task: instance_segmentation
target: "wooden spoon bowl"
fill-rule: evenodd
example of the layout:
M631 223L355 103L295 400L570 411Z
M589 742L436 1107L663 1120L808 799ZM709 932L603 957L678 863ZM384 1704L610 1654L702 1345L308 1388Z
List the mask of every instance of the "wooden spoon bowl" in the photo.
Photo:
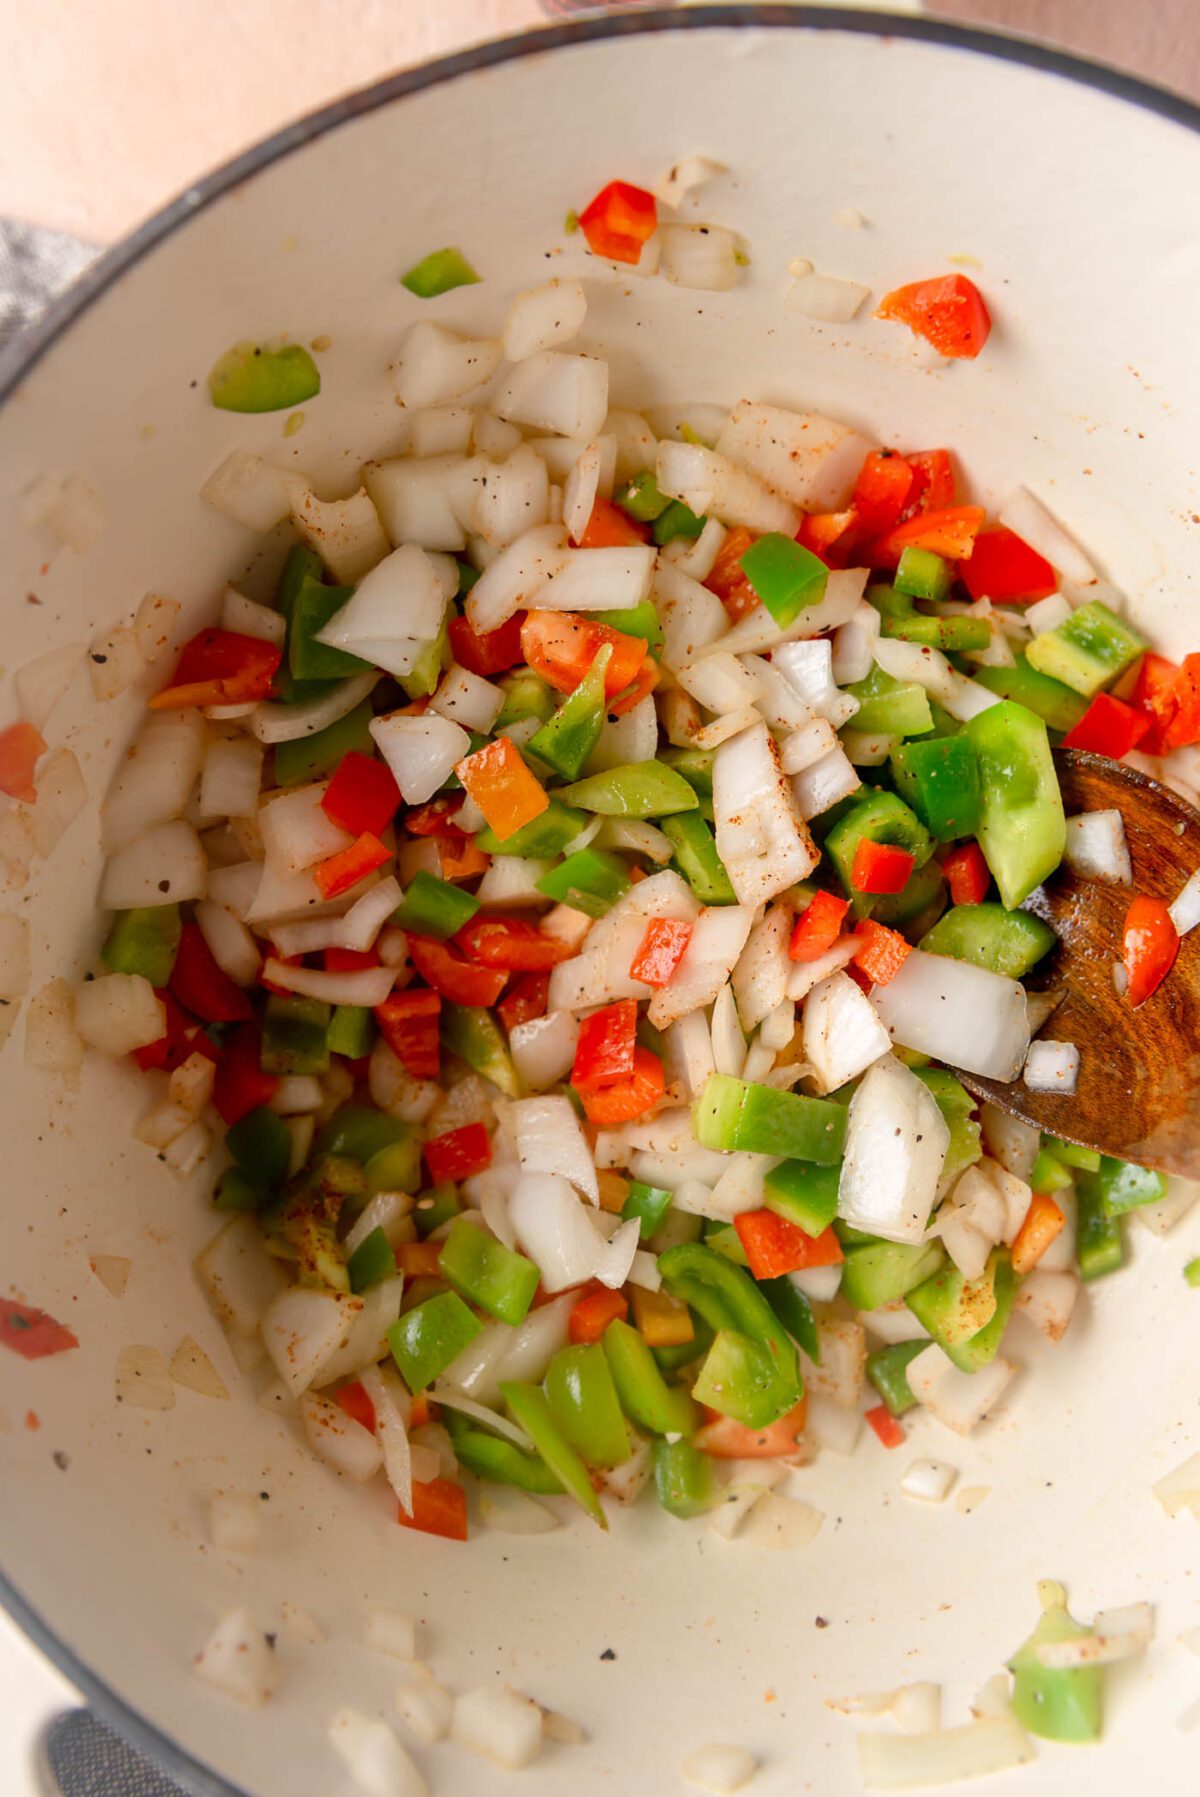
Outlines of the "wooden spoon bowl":
M1135 1010L1116 988L1112 969L1121 962L1124 918L1135 893L1172 901L1200 862L1200 814L1174 792L1140 772L1090 752L1059 749L1054 757L1067 815L1116 808L1123 817L1133 869L1133 888L1078 877L1064 865L1025 904L1055 930L1060 942L1028 981L1030 990L1061 990L1062 996L1040 1037L1074 1043L1081 1053L1075 1093L1032 1092L1020 1080L1006 1085L961 1072L960 1079L975 1095L1056 1136L1121 1159L1200 1180L1200 928L1182 938L1176 963L1156 992Z

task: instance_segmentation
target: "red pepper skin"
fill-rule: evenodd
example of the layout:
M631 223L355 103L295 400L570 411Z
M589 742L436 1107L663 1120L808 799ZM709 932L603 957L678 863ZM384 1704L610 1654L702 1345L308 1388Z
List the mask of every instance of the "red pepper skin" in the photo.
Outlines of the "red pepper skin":
M864 1413L866 1420L885 1449L893 1449L903 1445L906 1439L906 1433L901 1423L891 1413L886 1406L881 1404L870 1409Z
M411 989L392 993L373 1013L386 1042L412 1076L424 1080L437 1080L440 1072L439 1018L442 1001L438 993L428 989Z
M657 989L665 987L673 976L687 948L693 932L693 926L685 921L665 918L655 918L649 923L643 940L630 966L631 977Z
M949 451L943 448L907 453L906 458L913 470L914 478L900 521L919 512L929 512L955 507L957 499L956 482Z
M43 1310L23 1304L14 1299L2 1299L0 1303L0 1344L27 1360L41 1359L78 1347L78 1339L70 1329L58 1322Z
M184 646L171 683L148 701L150 709L176 709L198 706L246 703L270 697L282 657L282 646L260 639L216 628L201 631Z
M569 944L543 935L526 919L489 914L475 917L456 933L454 941L468 959L482 966L516 972L546 972L575 953Z
M789 958L794 961L809 962L818 960L831 949L841 932L842 925L850 902L824 891L818 891L810 903L797 919L789 946Z
M796 1271L840 1263L844 1258L841 1247L831 1226L814 1238L787 1219L768 1209L741 1213L734 1218L734 1226L747 1258L751 1272L756 1279L768 1279Z
M614 1320L626 1320L629 1310L628 1300L619 1292L599 1286L586 1292L575 1305L568 1319L569 1341L575 1345L590 1344L600 1341L608 1324Z
M653 1108L663 1097L665 1090L665 1075L662 1062L653 1052L640 1046L634 1048L632 1073L602 1085L589 1085L577 1088L588 1121L598 1127L609 1127L638 1118Z
M496 1007L506 1031L510 1033L516 1025L535 1020L545 1015L548 1005L549 974L531 972L514 980Z
M1150 731L1153 721L1151 717L1107 693L1100 693L1093 700L1079 722L1064 738L1063 747L1090 751L1119 760L1142 743Z
M961 562L971 556L985 514L980 506L964 505L944 508L938 511L919 512L896 526L869 546L864 553L872 566L892 568L896 566L905 547L925 548L951 561Z
M521 654L530 667L558 691L572 694L589 672L598 650L606 643L614 650L605 673L605 694L610 699L625 692L642 674L648 646L645 639L629 636L606 625L595 623L575 613L534 610L527 613L521 632Z
M1151 715L1152 727L1141 745L1147 753L1159 755L1200 741L1200 655L1188 655L1180 668L1160 656L1148 652L1143 656L1131 697L1133 705Z
M874 317L903 323L947 359L972 359L978 356L986 343L991 327L991 320L983 297L973 282L963 274L952 274L909 284L886 293Z
M375 949L361 951L333 946L324 948L323 957L324 970L328 972L351 972L374 968L380 966L380 957Z
M650 527L633 519L617 505L602 496L598 496L577 546L586 548L632 546L647 542L650 537Z
M646 190L621 181L613 181L600 190L579 216L579 225L593 254L606 259L637 265L642 248L657 226L657 208L654 196Z
M334 1400L346 1415L373 1434L376 1426L375 1407L361 1382L357 1380L339 1387L333 1394Z
M401 1525L449 1540L465 1541L469 1538L466 1490L452 1480L440 1477L431 1481L413 1481L413 1512L410 1516L399 1504L397 1520Z
M279 1087L279 1078L263 1071L260 1064L261 1030L257 1022L250 1022L241 1027L218 1061L214 1084L213 1103L223 1122L230 1127L253 1110L269 1103Z
M914 469L907 458L890 451L872 451L867 455L857 478L851 501L857 520L857 533L861 538L881 536L900 522L914 485Z
M368 833L377 836L391 823L401 802L400 789L386 764L352 749L341 760L321 801L321 807L331 821L355 837Z
M956 905L975 905L983 902L990 887L990 873L979 845L972 840L957 847L944 857L942 866L949 885L951 900Z
M449 1002L474 1007L489 1007L495 1004L504 988L508 976L504 970L482 966L469 962L450 944L410 933L408 940L409 954L418 973L425 982Z
M198 925L188 921L182 925L179 947L169 981L169 989L180 1005L193 1015L208 1023L246 1022L253 1014L253 1007L246 993L229 978L216 962Z
M633 1074L638 1002L632 999L618 1001L592 1013L582 1021L570 1081L581 1093L584 1087L603 1086Z
M703 584L720 599L732 623L736 623L759 605L758 596L741 567L741 558L757 539L744 526L736 526L727 533L712 569Z
M166 1020L166 1032L162 1038L133 1052L133 1057L142 1072L158 1068L171 1073L196 1051L216 1063L220 1058L221 1052L198 1023L185 1012L167 988L156 989L156 995L164 1005Z
M902 891L914 867L915 859L909 852L890 844L876 842L864 836L857 844L851 870L851 885L856 892L874 895L890 895Z
M34 804L37 797L34 770L37 762L46 749L46 743L38 731L28 722L21 720L0 732L0 792L20 801Z
M451 619L448 631L451 650L456 664L485 679L506 671L522 662L521 629L526 613L521 609L493 632L476 633L464 616Z
M432 1184L455 1183L487 1169L492 1163L492 1150L487 1130L483 1124L476 1122L427 1140L423 1151Z
M362 832L351 845L313 867L313 878L324 899L333 899L348 891L391 858L391 853L372 832Z
M979 532L970 555L960 564L958 572L974 601L986 597L994 602L1027 603L1049 596L1057 590L1057 576L1051 564L1018 535L1006 527L999 525Z
M1155 992L1174 963L1179 948L1179 937L1165 901L1139 895L1132 902L1126 915L1123 933L1123 960L1128 976L1127 998L1132 1008L1137 1008Z
M871 985L887 985L900 969L911 952L911 946L900 933L868 918L856 923L854 934L860 939L852 965L863 973Z

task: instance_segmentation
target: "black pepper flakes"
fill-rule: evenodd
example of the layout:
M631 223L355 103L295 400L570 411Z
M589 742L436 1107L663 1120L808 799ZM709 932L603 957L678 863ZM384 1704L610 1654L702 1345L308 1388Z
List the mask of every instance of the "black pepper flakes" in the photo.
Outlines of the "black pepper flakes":
M611 1647L603 1650L599 1657L601 1661L615 1661L617 1657L615 1651Z

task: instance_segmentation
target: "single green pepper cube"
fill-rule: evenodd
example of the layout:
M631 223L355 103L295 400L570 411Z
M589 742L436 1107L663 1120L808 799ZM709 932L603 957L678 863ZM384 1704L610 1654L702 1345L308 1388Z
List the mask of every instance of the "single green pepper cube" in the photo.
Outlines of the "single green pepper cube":
M439 1253L438 1264L449 1283L473 1303L501 1321L515 1326L524 1320L538 1285L539 1270L533 1262L503 1244L464 1217L459 1217L453 1224Z
M1125 1262L1126 1250L1121 1216L1111 1216L1106 1209L1099 1175L1083 1175L1077 1183L1076 1226L1076 1249L1081 1277L1086 1283L1118 1271Z
M785 1160L766 1175L763 1204L800 1228L811 1237L819 1236L832 1223L837 1211L840 1165L815 1165L799 1160Z
M884 620L883 636L937 649L945 653L955 653L985 649L991 639L991 627L986 619L958 615L938 616L914 613L905 617Z
M630 880L624 864L613 855L589 847L575 852L557 866L551 868L537 882L538 890L548 897L582 911L594 918L603 916L630 886Z
M995 1250L990 1257L984 1276L968 1283L958 1269L949 1263L906 1294L906 1305L961 1372L974 1373L994 1359L1012 1311L1018 1283L1006 1250Z
M214 1193L214 1203L217 1208L225 1210L259 1211L271 1202L274 1195L270 1188L260 1185L251 1179L237 1166L225 1167L219 1176Z
M475 836L476 845L486 853L537 859L549 859L560 854L567 844L584 828L588 821L583 811L568 807L558 794L550 797L548 807L530 822L501 841L489 826Z
M932 857L934 846L933 838L912 810L894 793L880 789L858 800L827 834L825 847L844 889L850 896L855 917L869 915L875 907L874 896L856 891L852 881L852 870L859 843L865 839L902 848L913 857L914 870L922 868Z
M556 696L552 688L529 668L520 668L504 675L499 682L505 698L494 728L498 730L532 717L544 722L553 716L556 706Z
M717 1333L693 1386L693 1395L696 1401L752 1429L766 1428L791 1406L781 1404L775 1369L769 1355L747 1336L738 1331L721 1329Z
M503 1381L500 1387L501 1395L514 1419L525 1431L539 1455L564 1488L601 1528L607 1529L607 1520L592 1483L584 1461L563 1435L553 1419L547 1397L541 1389L527 1382Z
M287 1174L291 1153L291 1134L282 1118L265 1106L260 1106L244 1116L227 1130L226 1145L237 1167L258 1186L269 1189L279 1184Z
M968 740L962 734L901 743L890 753L890 767L897 790L937 841L944 842L973 835L979 825L981 799L977 760Z
M653 522L652 533L655 544L661 548L679 538L694 540L700 536L707 521L705 516L696 514L681 500L672 500Z
M576 780L600 738L605 722L605 674L613 652L611 643L604 643L597 652L588 673L550 719L531 737L528 746L530 752L566 780Z
M1076 610L1071 617L1053 629L1036 636L1025 651L1029 665L1042 674L1059 680L1088 700L1124 672L1148 647L1146 640L1100 601L1092 601Z
M350 1103L340 1107L317 1132L313 1150L315 1156L334 1155L350 1158L365 1166L376 1154L395 1144L407 1144L414 1132L414 1126L368 1106Z
M785 1274L771 1279L757 1281L759 1289L767 1300L772 1310L787 1332L814 1364L821 1364L820 1340L809 1299Z
M675 865L703 905L735 904L737 899L726 869L717 851L713 831L703 817L695 812L664 817L660 826L672 844Z
M621 1212L622 1221L637 1217L640 1227L640 1239L644 1242L656 1233L671 1205L672 1197L671 1191L653 1187L640 1181L633 1181Z
M368 1195L372 1196L385 1191L402 1192L411 1195L419 1189L421 1182L421 1140L419 1128L414 1125L404 1125L408 1133L406 1138L381 1149L365 1163L364 1172Z
M702 802L707 800L711 806L713 787L713 769L714 751L669 748L660 752L658 759L672 768L686 779Z
M1098 1151L1048 1135L1044 1135L1042 1144L1061 1164L1084 1172L1095 1173L1099 1171L1101 1163L1101 1156Z
M898 682L876 664L864 679L847 685L844 691L859 701L859 709L852 721L853 728L858 732L906 737L924 735L934 728L927 692L919 684Z
M338 1005L334 1010L328 1034L328 1045L331 1052L355 1061L360 1060L369 1055L376 1039L376 1028L372 1012L368 1008L360 1006Z
M930 1345L925 1338L893 1344L875 1351L866 1357L866 1375L892 1416L901 1417L918 1402L908 1385L907 1369L913 1359Z
M414 264L401 278L401 284L418 298L427 299L436 297L462 286L479 283L481 278L457 247L448 247L431 252Z
M893 580L894 590L899 593L931 601L939 601L945 598L952 582L952 572L947 562L934 552L909 545L902 550Z
M398 681L407 699L412 702L432 695L439 684L443 673L449 666L452 658L449 646L448 626L444 617L438 633L421 652L409 673L398 677ZM479 746L471 732L473 748Z
M662 1375L658 1361L637 1330L623 1320L615 1319L605 1330L602 1343L622 1409L633 1423L656 1434L690 1435L702 1421L702 1411L685 1391L667 1384ZM694 1344L685 1344L690 1351Z
M160 906L135 908L117 913L101 952L102 961L113 972L143 976L154 988L163 988L168 984L181 938L182 923L179 904L165 904Z
M1033 1192L1049 1195L1072 1186L1071 1172L1046 1148L1040 1148L1029 1177Z
M623 491L617 496L616 503L632 518L641 523L652 523L665 512L673 502L659 489L654 472L648 469L635 474Z
M476 898L456 885L438 878L423 869L416 873L394 915L394 921L404 929L419 935L445 940L462 928L475 916L480 907Z
M780 627L790 626L802 612L824 598L828 580L828 568L813 552L783 533L769 532L758 538L740 558L738 565L766 610Z
M971 719L965 731L978 757L982 800L978 840L1006 908L1014 909L1060 864L1066 843L1065 817L1045 723L1014 701L1002 701Z
M286 556L276 592L276 607L286 619L290 620L292 609L298 594L307 581L321 582L324 571L323 563L317 552L304 544L298 543L293 545Z
M839 1163L844 1151L847 1109L837 1103L752 1083L731 1076L711 1074L692 1109L692 1129L697 1143L706 1148L775 1154L828 1166Z
M425 1239L461 1213L462 1205L456 1187L450 1183L431 1188L418 1198L412 1213L419 1237Z
M327 1001L272 993L268 995L264 1016L260 1060L262 1071L282 1076L323 1074L329 1069L328 1031L331 1018L331 1007Z
M790 1335L750 1274L700 1243L677 1246L659 1256L659 1268L668 1292L688 1305L713 1332L714 1340L705 1363L707 1375L705 1391L727 1380L726 1399L737 1404L748 1427L760 1427L786 1413L798 1402L804 1389L795 1347ZM726 1338L711 1365L710 1361L722 1334ZM707 1401L696 1386L697 1399Z
M1186 1263L1183 1270L1186 1283L1194 1289L1200 1287L1200 1257L1195 1257Z
M939 1270L945 1261L944 1250L938 1241L909 1245L880 1241L846 1247L840 1293L855 1309L869 1311L898 1300Z
M545 1378L545 1390L552 1418L567 1441L593 1466L614 1467L625 1463L630 1457L632 1445L607 1357L601 1344L581 1345L563 1347L552 1357Z
M374 754L374 744L369 729L374 714L368 700L363 702L344 717L318 733L275 745L274 753L275 781L281 787L291 787L319 779L334 772L346 753L352 750L368 755Z
M994 901L953 907L921 938L920 947L928 952L971 963L1013 979L1022 979L1058 943L1052 928L1031 913L1007 909Z
M277 350L268 350L252 343L240 343L220 357L209 373L208 384L213 407L240 413L261 413L293 408L316 396L321 388L320 374L310 352L299 344L287 345Z
M1104 1156L1101 1161L1098 1177L1105 1210L1110 1217L1115 1217L1146 1204L1158 1201L1166 1195L1167 1183L1163 1174L1158 1171Z
M443 1000L440 1018L440 1035L443 1046L462 1060L474 1071L488 1079L510 1098L521 1097L521 1087L504 1034L491 1011L480 1007L464 1007Z
M351 1292L358 1294L396 1275L397 1267L395 1253L383 1229L378 1227L370 1232L349 1257L347 1264Z
M466 1418L452 1421L458 1415L447 1407L445 1413L455 1455L460 1463L479 1477L508 1485L539 1495L563 1494L564 1485L540 1457L527 1453L508 1440L477 1428L464 1426Z
M352 595L353 588L326 585L308 575L301 584L291 605L287 639L288 667L294 679L302 681L327 679L336 680L369 670L372 664L342 650L317 641L317 635L345 605Z
M1018 651L1013 668L975 667L971 678L1002 698L1015 701L1042 719L1053 730L1066 734L1078 723L1086 711L1089 701L1060 681L1039 672L1030 666L1024 654Z
M1077 1640L1091 1636L1095 1632L1073 1621L1060 1595L1046 1607L1034 1632L1008 1663L1013 1675L1012 1708L1017 1721L1030 1733L1047 1739L1076 1743L1097 1741L1103 1732L1104 1666L1083 1664L1066 1668L1046 1668L1037 1650L1052 1643Z
M636 765L616 767L588 777L561 789L560 801L600 815L642 819L693 811L698 807L697 795L681 774L669 766L653 761Z
M704 1514L720 1500L712 1460L686 1438L671 1443L659 1437L653 1447L653 1465L656 1494L660 1504L668 1513L685 1520Z
M397 1365L410 1391L415 1394L423 1390L448 1367L479 1333L482 1326L456 1291L445 1291L429 1298L404 1314L388 1332L388 1343Z
M589 613L591 620L623 634L645 640L652 650L660 649L664 640L663 631L657 608L652 600L647 599L632 607L615 610L600 610Z

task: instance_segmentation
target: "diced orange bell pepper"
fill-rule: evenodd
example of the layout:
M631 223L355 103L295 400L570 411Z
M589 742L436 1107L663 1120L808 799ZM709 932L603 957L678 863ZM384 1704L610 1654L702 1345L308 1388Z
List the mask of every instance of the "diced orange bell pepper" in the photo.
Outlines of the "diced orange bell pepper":
M597 496L587 523L578 543L580 548L617 547L646 544L650 535L649 527L636 521L617 505L602 496Z
M870 546L867 554L872 566L895 567L905 547L926 549L949 560L960 562L970 557L985 515L982 506L953 506L934 512L919 513L897 526Z
M1013 1271L1021 1277L1034 1267L1064 1227L1065 1223L1064 1213L1052 1197L1046 1194L1034 1193L1024 1220L1013 1242L1011 1255Z
M796 1224L766 1208L742 1213L734 1217L734 1226L747 1258L751 1272L756 1279L768 1279L809 1268L840 1264L844 1257L840 1244L831 1226L815 1237L810 1236Z
M663 1289L652 1291L641 1285L631 1285L629 1289L636 1329L649 1347L681 1346L695 1339L694 1325L687 1305Z
M574 1306L568 1319L568 1333L570 1342L576 1345L598 1343L612 1320L626 1320L629 1311L628 1301L620 1292L599 1286L586 1292Z
M467 1500L465 1490L454 1481L440 1477L431 1481L413 1481L413 1510L411 1516L398 1504L397 1519L403 1526L451 1540L464 1541L468 1539Z
M897 974L912 950L911 946L899 932L866 917L856 924L854 934L860 940L854 956L854 963L867 977L871 984L884 987Z
M33 804L37 797L34 772L37 761L46 749L46 743L34 726L25 721L19 721L0 732L0 791L15 799Z
M600 1087L586 1086L579 1088L579 1096L589 1122L601 1127L609 1127L641 1117L661 1100L665 1091L665 1076L662 1061L649 1049L635 1047L633 1072Z
M506 840L548 808L549 797L509 738L500 736L456 764L455 771L463 786L482 811L489 826L501 841Z
M348 847L316 865L313 870L313 879L324 899L330 900L348 891L390 859L390 852L376 836L369 832L364 832Z
M587 675L600 647L608 643L614 650L605 673L605 694L610 698L625 692L638 678L645 662L649 643L573 613L533 609L527 615L521 631L521 646L527 664L558 691L572 694Z
M741 558L757 539L745 527L737 526L728 531L710 573L703 584L721 600L733 624L755 609L760 602L757 594L741 567Z
M875 313L876 318L900 322L927 341L945 358L972 359L979 355L990 333L991 321L983 296L967 276L955 273L908 284L886 294Z
M906 1432L901 1424L885 1406L881 1404L865 1411L865 1419L871 1427L884 1448L893 1449L903 1445L906 1439Z
M781 1458L795 1453L807 1419L807 1397L802 1397L796 1406L767 1427L755 1430L715 1411L706 1408L706 1421L693 1438L695 1445L712 1458L731 1459Z

